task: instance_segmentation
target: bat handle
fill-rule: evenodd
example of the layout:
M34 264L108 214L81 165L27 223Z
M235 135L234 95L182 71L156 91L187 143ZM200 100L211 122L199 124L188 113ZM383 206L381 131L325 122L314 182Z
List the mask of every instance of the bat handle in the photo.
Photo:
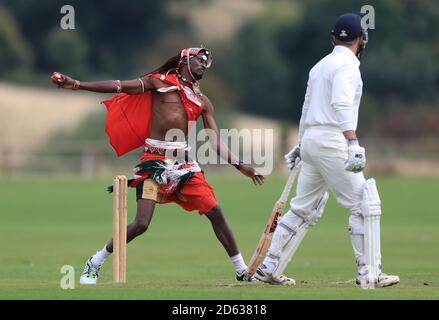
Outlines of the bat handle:
M279 200L282 202L286 202L289 194L290 192L295 179L299 171L302 164L302 160L298 159L295 164L293 168L290 172L288 178L281 196Z

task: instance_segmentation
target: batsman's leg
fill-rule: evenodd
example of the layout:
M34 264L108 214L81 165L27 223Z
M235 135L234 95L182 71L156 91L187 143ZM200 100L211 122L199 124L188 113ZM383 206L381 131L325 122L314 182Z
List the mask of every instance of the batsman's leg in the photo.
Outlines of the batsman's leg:
M350 211L349 224L349 232L357 266L357 276L356 283L364 288L381 287L389 286L399 282L399 277L385 274L381 272L380 226L380 219L381 211L379 195L374 180L370 179L366 181L362 172L358 173L347 172L344 168L344 161L342 157L331 159L330 163L326 168L322 166L321 169L322 174L333 192L338 203Z
M277 278L281 276L285 269L287 265L290 261L308 231L308 229L316 224L321 217L324 211L324 208L329 198L328 192L325 192L312 210L310 216L298 216L302 220L296 228L295 233L291 239L284 246L282 253L279 258L279 260L272 274L273 278ZM298 215L291 211L289 211L288 214L291 212L297 216Z
M364 289L372 289L376 287L384 287L393 285L399 283L400 280L398 276L384 274L381 270L381 255L380 232L381 203L376 184L375 179L368 179L365 184L364 187L362 203L362 214L364 218L364 258L367 271L364 275L357 276L357 283Z
M304 221L308 221L309 216L325 192L326 184L314 166L306 162L305 157L298 180L296 195L291 201L291 209L283 216L282 216L274 233L272 241L266 257L255 275L261 281L276 284L292 285L296 282L292 279L288 278L281 275L280 269L277 270L275 278L272 272L276 270L281 258L285 253L285 248L298 247L305 234L302 234L302 231L298 232L303 225ZM284 270L290 257L283 259L282 267ZM291 256L294 253L292 248Z
M364 253L364 219L361 213L362 212L352 211L349 217L349 225L348 229L354 254L356 260L357 268L357 272L358 276L367 274L366 259Z
M366 273L364 250L364 220L361 208L365 179L363 173L355 173L349 172L344 169L344 165L347 152L347 145L343 136L341 134L338 142L335 136L334 145L345 145L345 149L332 149L333 156L324 158L325 160L318 163L319 170L333 193L337 202L342 206L350 211L349 224L349 233L357 265L357 274L361 275Z

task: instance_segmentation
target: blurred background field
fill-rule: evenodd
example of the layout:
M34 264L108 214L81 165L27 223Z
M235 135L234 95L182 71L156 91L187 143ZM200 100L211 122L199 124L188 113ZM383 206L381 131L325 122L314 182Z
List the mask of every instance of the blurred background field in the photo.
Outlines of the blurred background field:
M250 298L429 298L438 299L438 217L433 203L439 188L439 32L436 26L439 19L439 2L427 0L404 1L302 0L283 1L243 0L165 0L96 1L74 0L69 3L75 10L75 30L65 30L60 27L62 1L0 0L0 240L7 245L0 255L0 298ZM288 271L305 283L296 289L237 286L232 280L231 267L204 218L192 217L173 205L160 207L148 233L129 247L129 285L124 289L111 287L110 262L105 265L102 288L62 291L59 287L59 268L64 264L74 264L78 276L88 255L103 245L111 231L111 202L105 189L114 174L131 175L131 169L138 161L139 151L117 159L105 135L105 107L99 102L112 96L61 90L52 85L49 78L53 71L59 71L81 80L133 79L154 69L183 48L204 44L212 50L215 62L202 81L203 90L214 104L220 128L273 129L274 171L263 188L254 188L230 166L209 166L205 168L234 227L246 259L250 257L272 205L279 195L286 173L282 157L296 142L298 125L309 68L332 50L329 33L337 16L345 12L359 13L364 4L375 8L375 30L369 30L370 41L360 64L364 83L358 131L361 143L366 147L368 160L366 176L377 176L384 204L383 239L385 266L402 277L402 285L384 292L362 293L346 282L353 278L352 254L346 229L347 215L334 202L329 203L329 213L311 234ZM188 268L180 268L179 257Z
M203 81L203 89L215 105L217 118L222 128L269 128L274 130L275 171L284 169L281 156L296 142L296 134L309 68L331 50L329 33L337 16L344 12L359 12L364 4L375 8L375 30L369 30L370 38L361 66L364 86L358 133L368 152L369 164L367 169L369 174L439 176L439 110L438 106L439 66L439 32L436 27L439 16L439 2L426 0L406 1L295 0L287 1L240 0L234 1L148 1L132 0L122 4L118 1L108 1L103 5L96 1L75 0L71 4L75 10L75 30L60 28L62 2L54 0L41 2L34 0L23 1L1 0L0 5L0 173L4 178L22 172L68 172L90 177L111 173L117 168L133 167L137 154L116 160L104 132L105 111L101 101L112 96L78 92L59 91L50 83L49 76L55 69L82 80L123 79L135 78L152 70L183 48L203 44L211 48L215 62Z

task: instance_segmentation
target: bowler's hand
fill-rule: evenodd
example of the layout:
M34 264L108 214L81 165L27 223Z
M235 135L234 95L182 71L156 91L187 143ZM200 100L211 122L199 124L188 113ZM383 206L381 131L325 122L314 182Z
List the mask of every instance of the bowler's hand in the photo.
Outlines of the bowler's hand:
M262 185L264 182L265 177L255 171L255 169L248 165L244 164L240 164L239 169L240 172L245 175L251 178L254 184L257 185L257 184Z
M350 171L356 173L360 172L365 168L366 162L365 150L363 147L359 146L358 141L354 141L356 142L350 142L348 149L348 159L345 163L345 170Z
M296 159L299 158L299 159L301 158L300 151L300 144L298 144L292 148L284 157L287 164L287 167L291 170L292 170L296 162Z
M72 89L75 80L70 77L66 75L64 75L58 72L53 72L51 79L54 84L58 85L58 88Z

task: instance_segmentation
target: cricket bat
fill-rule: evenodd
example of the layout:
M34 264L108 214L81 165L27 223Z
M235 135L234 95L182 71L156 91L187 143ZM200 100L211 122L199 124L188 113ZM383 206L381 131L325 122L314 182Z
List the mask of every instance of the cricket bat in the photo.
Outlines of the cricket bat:
M271 243L274 232L276 228L279 217L282 215L289 194L293 184L302 164L301 160L297 160L294 167L290 172L282 193L279 199L275 204L266 224L256 249L251 259L245 272L245 275L250 277L254 274L261 263L265 257L267 251Z

